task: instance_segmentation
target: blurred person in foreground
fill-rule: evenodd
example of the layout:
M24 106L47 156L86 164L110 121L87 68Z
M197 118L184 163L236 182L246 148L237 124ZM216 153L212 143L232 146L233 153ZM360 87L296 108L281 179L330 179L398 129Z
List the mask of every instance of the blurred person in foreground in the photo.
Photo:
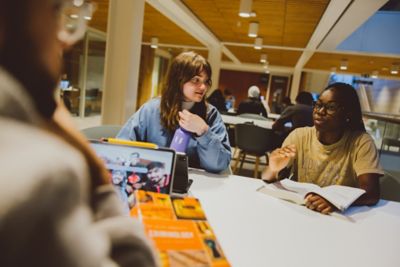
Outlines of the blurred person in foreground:
M63 50L70 46L83 36L86 26L84 17L89 16L93 7L91 3L83 1L43 0L0 0L0 169L2 173L0 180L0 266L52 266L65 267L78 266L87 267L110 266L155 266L156 262L139 223L123 213L123 208L110 181L110 175L101 161L90 148L86 140L72 125L69 114L64 107L55 100L54 91L60 77ZM72 18L70 14L77 14L79 18Z
M355 89L350 85L343 83L335 83L328 86L321 94L313 109L313 115L314 127L304 127L295 129L285 140L281 148L274 150L269 157L269 165L262 174L262 179L272 182L279 178L279 172L285 168L290 167L295 179L299 182L313 183L322 187L334 184L360 188L367 191L352 205L375 205L378 201L380 196L379 177L384 174L378 163L378 153L371 136L366 133L362 118L360 103ZM334 211L334 206L319 195L309 193L306 198L306 206L310 209L326 214Z
M313 99L311 93L307 92L300 92L296 98L296 104L288 106L284 109L280 116L275 122L272 126L272 130L283 132L286 134L295 129L301 127L309 126L313 126L313 120L312 116L313 110ZM289 122L293 125L289 129L285 129L285 123Z
M252 85L248 90L248 98L244 100L239 104L237 112L238 115L246 113L257 114L267 118L267 112L263 104L260 99L260 89L256 86Z

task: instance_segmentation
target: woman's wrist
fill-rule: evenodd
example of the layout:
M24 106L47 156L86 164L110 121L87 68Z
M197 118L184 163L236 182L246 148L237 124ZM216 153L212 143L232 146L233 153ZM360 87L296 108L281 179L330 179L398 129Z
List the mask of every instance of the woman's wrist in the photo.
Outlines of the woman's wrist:
M279 171L273 170L269 167L268 167L263 171L261 179L264 180L268 182L272 182L277 180L278 179L278 175Z
M205 125L197 132L196 133L197 136L201 136L203 135L208 131L209 127L208 125Z

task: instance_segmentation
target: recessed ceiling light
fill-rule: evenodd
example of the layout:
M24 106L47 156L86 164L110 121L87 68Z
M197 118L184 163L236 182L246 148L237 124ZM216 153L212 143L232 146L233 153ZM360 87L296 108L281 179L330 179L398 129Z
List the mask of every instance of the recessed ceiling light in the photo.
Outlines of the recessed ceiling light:
M240 2L239 15L240 17L244 17L247 18L251 16L252 10L252 0L241 0Z
M341 62L340 66L340 70L347 70L348 68L348 63L347 59L343 59Z
M263 38L259 37L255 39L255 41L254 48L258 50L261 50L262 48Z
M375 70L374 72L373 70L370 77L374 79L377 79L378 77L379 72Z
M248 36L251 37L257 37L259 25L258 22L250 22L249 27Z
M153 37L152 36L151 41L150 47L155 49L158 48L158 39L157 37Z
M392 75L395 75L399 73L399 65L396 64L392 64L390 72Z
M262 63L266 63L267 61L267 55L265 54L261 54L260 58L260 62Z

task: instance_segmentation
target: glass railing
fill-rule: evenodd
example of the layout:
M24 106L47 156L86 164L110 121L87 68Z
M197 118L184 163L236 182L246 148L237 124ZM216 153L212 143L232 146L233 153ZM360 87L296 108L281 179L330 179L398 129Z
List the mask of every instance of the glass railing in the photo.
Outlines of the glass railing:
M384 199L400 201L400 116L385 114L364 112L363 115L364 122L368 133L372 136L379 151L379 157L380 163L385 172L385 176L381 180L381 194Z

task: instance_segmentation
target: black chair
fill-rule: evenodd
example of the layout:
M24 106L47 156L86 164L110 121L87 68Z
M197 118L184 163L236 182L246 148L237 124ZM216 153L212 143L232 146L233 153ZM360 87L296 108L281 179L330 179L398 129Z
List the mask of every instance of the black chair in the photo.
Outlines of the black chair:
M236 146L239 150L239 154L236 160L234 167L233 172L236 173L239 160L241 161L239 171L242 169L243 163L245 159L246 155L251 155L256 157L255 163L254 176L256 179L258 176L258 169L259 165L260 157L265 156L268 164L268 156L267 152L272 150L279 146L277 137L274 132L270 129L263 128L252 124L235 124L235 140Z

